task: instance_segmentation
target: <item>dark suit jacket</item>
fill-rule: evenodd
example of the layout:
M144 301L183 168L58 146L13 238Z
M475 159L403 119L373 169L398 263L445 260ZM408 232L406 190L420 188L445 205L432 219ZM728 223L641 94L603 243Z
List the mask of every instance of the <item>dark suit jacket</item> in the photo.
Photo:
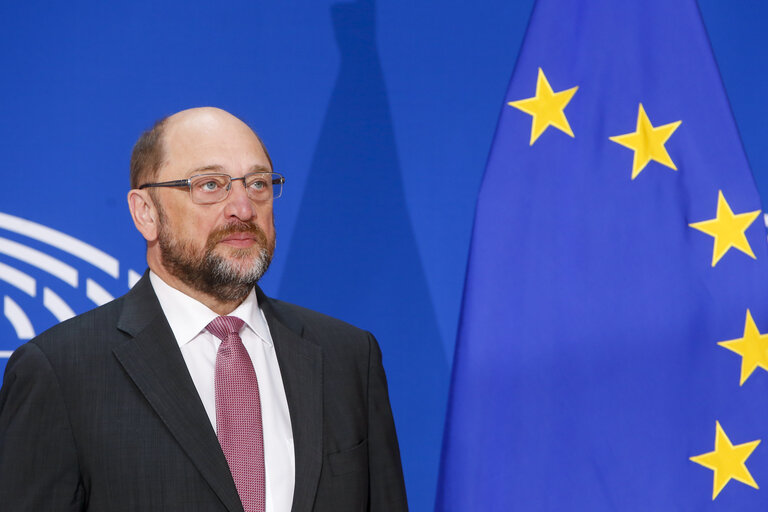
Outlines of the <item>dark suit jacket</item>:
M126 296L58 325L16 350L8 362L0 395L0 511L32 511L216 511L243 512L225 457L146 274ZM296 478L292 511L407 511L400 459L379 348L373 336L350 325L309 310L268 298L257 290L275 345L290 412L295 446Z

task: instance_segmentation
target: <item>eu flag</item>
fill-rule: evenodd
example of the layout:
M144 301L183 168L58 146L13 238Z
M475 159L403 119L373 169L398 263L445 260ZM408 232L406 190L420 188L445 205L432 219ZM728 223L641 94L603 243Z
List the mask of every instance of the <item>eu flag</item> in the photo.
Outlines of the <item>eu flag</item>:
M760 203L695 0L539 0L534 10L502 110L478 201L454 365L437 505L440 511L580 511L765 510L768 505L768 253Z

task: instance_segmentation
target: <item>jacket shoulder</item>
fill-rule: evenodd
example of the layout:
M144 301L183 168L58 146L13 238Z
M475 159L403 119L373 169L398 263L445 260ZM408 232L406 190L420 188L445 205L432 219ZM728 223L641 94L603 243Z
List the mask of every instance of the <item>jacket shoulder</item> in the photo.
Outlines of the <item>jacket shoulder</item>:
M343 333L349 336L370 336L368 332L344 321L316 311L284 301L269 298L268 302L278 319L295 330L299 328L309 329L313 332L320 329L325 330L330 330L337 333Z
M104 338L117 332L116 328L122 309L124 297L120 297L108 303L59 323L53 326L26 343L35 344L40 350L50 356L55 356L56 354L69 353L79 348L84 349L103 342Z
M378 345L373 335L367 331L341 320L307 308L275 299L267 299L268 307L264 309L269 310L277 320L303 339L322 347L327 357L345 359L349 357L368 361L372 349L378 351Z

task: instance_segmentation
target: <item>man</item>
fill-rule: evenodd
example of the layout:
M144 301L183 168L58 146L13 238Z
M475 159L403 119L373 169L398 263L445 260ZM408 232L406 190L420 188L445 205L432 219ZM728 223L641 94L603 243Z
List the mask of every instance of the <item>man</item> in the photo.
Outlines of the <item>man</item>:
M220 109L203 108L186 110L161 121L139 139L132 154L129 207L136 226L147 241L148 271L128 294L104 306L56 326L19 348L9 360L0 395L0 508L4 511L94 510L107 511L398 511L407 509L399 452L377 343L371 335L335 319L266 297L255 284L270 263L275 244L273 201L285 181L275 173L261 140L240 120Z

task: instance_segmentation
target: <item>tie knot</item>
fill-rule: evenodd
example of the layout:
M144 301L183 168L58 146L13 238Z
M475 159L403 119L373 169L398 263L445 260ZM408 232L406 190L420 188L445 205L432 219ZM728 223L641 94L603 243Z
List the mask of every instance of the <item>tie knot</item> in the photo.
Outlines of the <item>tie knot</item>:
M232 334L237 335L244 324L243 320L237 317L231 316L220 316L211 321L207 326L207 330L222 341L226 340L226 337Z

